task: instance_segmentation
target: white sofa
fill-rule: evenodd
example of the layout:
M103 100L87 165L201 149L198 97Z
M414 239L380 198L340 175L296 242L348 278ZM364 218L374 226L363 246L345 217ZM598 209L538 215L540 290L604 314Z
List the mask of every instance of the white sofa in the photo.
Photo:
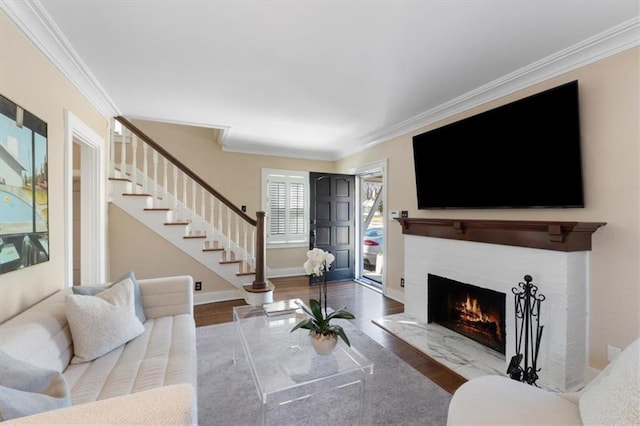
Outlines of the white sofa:
M0 348L14 358L38 367L61 371L69 386L72 406L8 420L8 424L197 424L197 363L194 319L193 314L193 280L189 275L137 280L146 319L143 333L127 343L90 362L69 364L74 355L72 337L65 312L65 297L71 293L70 289L61 290L0 325Z
M501 376L484 376L473 379L465 383L454 393L449 406L448 425L580 425L584 424L605 425L640 425L640 339L636 339L592 381L579 392L571 393L556 393L548 391Z

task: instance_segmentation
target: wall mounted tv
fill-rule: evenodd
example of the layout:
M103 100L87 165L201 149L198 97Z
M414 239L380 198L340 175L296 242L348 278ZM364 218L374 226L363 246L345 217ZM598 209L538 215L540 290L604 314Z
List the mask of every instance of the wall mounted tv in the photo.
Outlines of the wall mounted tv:
M574 81L413 137L413 146L418 205L419 209L471 208L551 208L584 207L578 98L578 82Z

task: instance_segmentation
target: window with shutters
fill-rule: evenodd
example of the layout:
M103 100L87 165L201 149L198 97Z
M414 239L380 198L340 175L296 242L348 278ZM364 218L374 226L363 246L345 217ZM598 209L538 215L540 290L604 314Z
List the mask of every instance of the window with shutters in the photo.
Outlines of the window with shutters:
M266 222L267 244L273 247L281 247L308 246L309 205L308 196L309 181L307 172L267 169L262 169L263 192L263 208L267 215Z

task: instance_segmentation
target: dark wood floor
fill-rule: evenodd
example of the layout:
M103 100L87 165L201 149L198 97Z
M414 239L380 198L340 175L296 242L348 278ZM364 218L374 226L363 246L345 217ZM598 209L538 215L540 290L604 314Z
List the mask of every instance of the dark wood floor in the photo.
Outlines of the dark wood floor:
M467 380L460 376L376 325L371 321L387 315L404 312L404 305L386 297L376 291L352 281L329 283L328 300L328 305L338 307L346 306L348 311L352 312L357 318L353 321L358 328L403 360L447 391L452 393ZM274 301L299 298L308 303L309 298L318 298L318 288L309 286L307 276L290 278L270 279L276 288L274 292ZM195 320L197 326L202 326L222 323L232 321L232 306L245 305L244 299L235 301L222 302L199 305L195 306Z

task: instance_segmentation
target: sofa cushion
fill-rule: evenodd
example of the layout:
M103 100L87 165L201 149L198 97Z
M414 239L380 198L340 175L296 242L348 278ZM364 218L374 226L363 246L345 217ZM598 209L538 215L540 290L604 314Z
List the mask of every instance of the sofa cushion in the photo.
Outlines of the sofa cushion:
M126 344L89 363L71 365L63 372L71 388L72 404L80 404L126 394L139 392L156 387L182 383L189 383L197 390L197 363L195 345L195 324L192 316L184 314L148 320L144 325L144 333Z
M144 327L135 315L134 300L134 284L129 278L94 296L74 295L68 295L66 299L66 312L74 347L74 356L70 363L74 364L91 361L107 353L129 341L144 332Z
M73 346L65 312L65 300L67 295L72 293L70 289L66 289L57 292L18 315L8 320L0 325L0 348L13 357L42 368L51 369L62 372L66 369L73 355Z
M589 387L582 395L579 401L580 413L584 424L602 424L631 425L637 424L640 420L640 339L636 339L633 343L626 348L598 378L598 382Z
M64 376L58 371L40 368L19 360L0 350L0 421L34 414L50 410L66 407L71 405L70 391Z
M74 294L85 295L95 295L129 278L134 284L134 302L136 315L142 324L145 322L146 318L142 302L140 287L136 279L133 270L125 274L111 284L106 286L73 286L72 290Z

